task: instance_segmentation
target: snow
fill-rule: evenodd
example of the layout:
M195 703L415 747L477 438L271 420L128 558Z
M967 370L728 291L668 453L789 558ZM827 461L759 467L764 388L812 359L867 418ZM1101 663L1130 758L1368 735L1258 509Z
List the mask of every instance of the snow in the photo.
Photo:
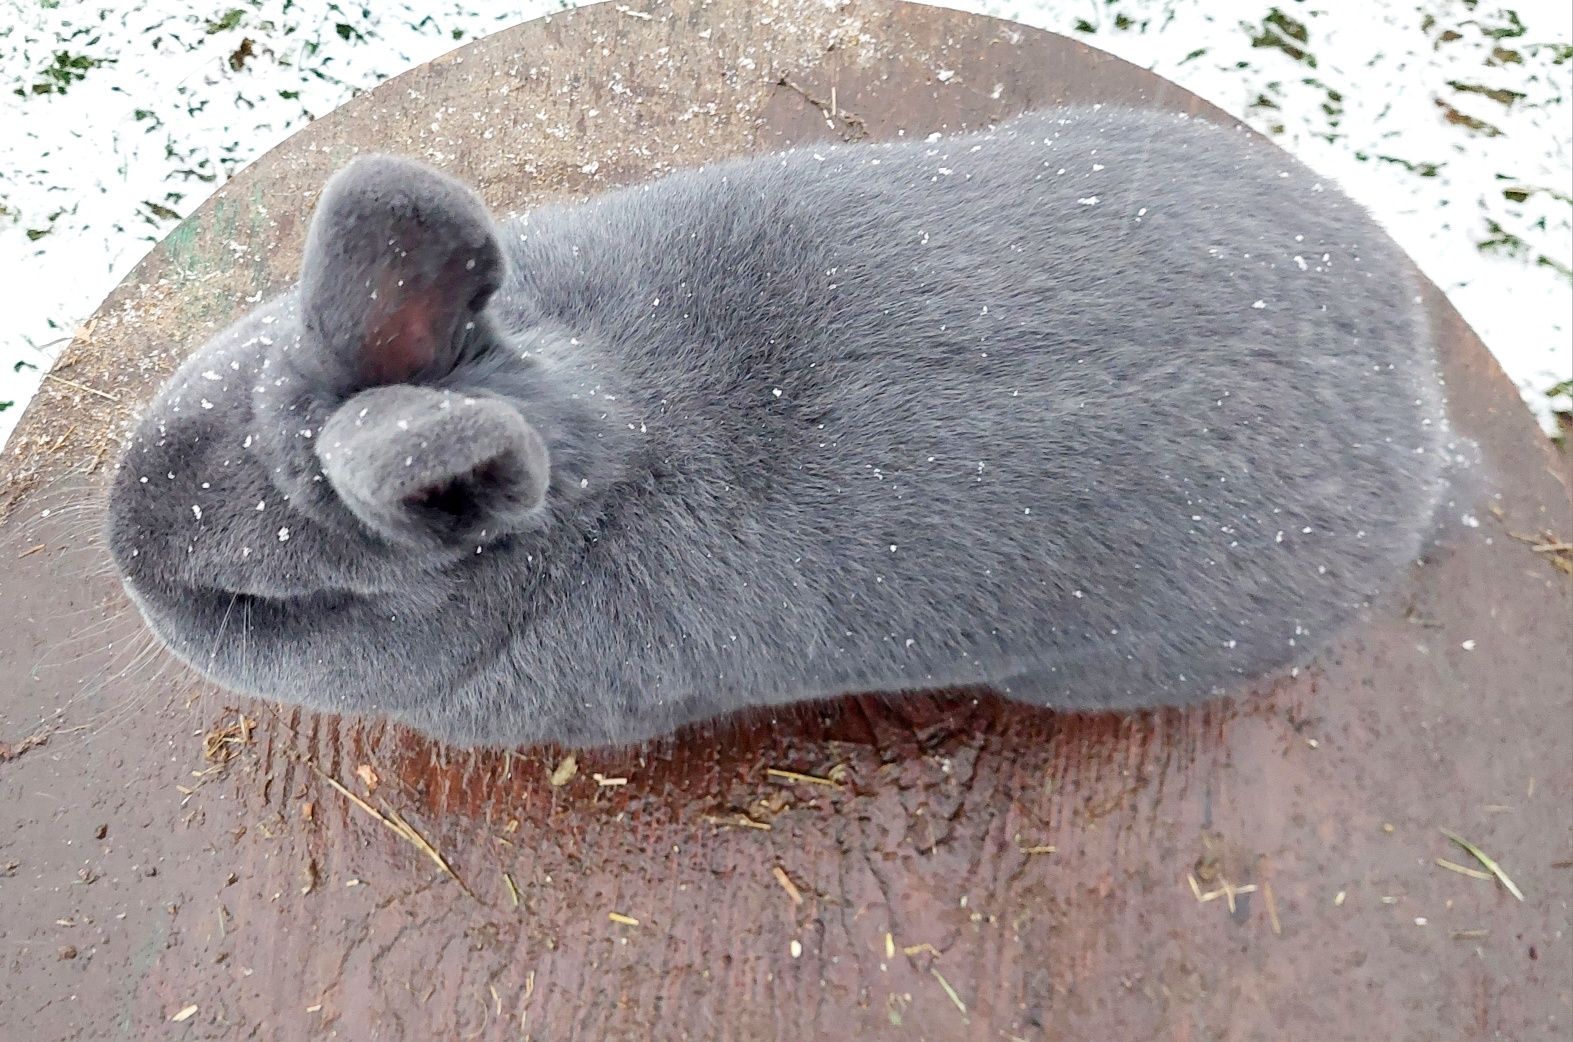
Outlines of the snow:
M958 0L957 6L1073 35L1171 79L1263 131L1371 210L1480 333L1541 419L1550 422L1549 387L1573 377L1573 111L1573 6L1564 0L1466 5L1427 0L1390 4L1255 3L1245 0ZM294 0L244 0L192 9L173 0L41 0L8 4L0 42L0 329L0 440L7 436L49 363L132 265L234 172L308 122L379 82L465 42L565 6L555 0L398 0L364 7ZM949 69L934 70L942 90L1001 90Z

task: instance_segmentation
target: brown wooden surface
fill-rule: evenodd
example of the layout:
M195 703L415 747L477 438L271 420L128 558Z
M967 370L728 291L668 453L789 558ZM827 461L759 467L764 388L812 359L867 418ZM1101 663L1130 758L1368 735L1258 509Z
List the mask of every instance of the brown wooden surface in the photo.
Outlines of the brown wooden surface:
M1573 787L1573 614L1569 578L1512 533L1573 536L1566 463L1550 452L1497 365L1438 293L1429 294L1459 430L1480 445L1475 488L1448 512L1437 546L1384 604L1308 672L1236 703L1130 718L1050 715L978 697L843 700L793 714L692 731L644 750L580 754L574 777L554 786L555 750L469 756L384 728L360 729L219 694L137 655L143 638L93 539L102 464L130 413L183 351L295 276L306 215L325 176L358 148L423 155L474 181L502 211L589 193L677 166L816 138L909 135L974 126L1057 100L1107 100L1213 113L1185 92L1084 46L1021 26L897 3L759 5L742 0L619 10L610 4L517 27L400 77L305 130L228 184L127 278L56 372L97 395L51 380L7 451L9 513L0 537L0 938L0 1039L491 1039L583 1040L1522 1039L1565 1037L1573 1020L1568 809ZM1436 858L1475 866L1438 828L1453 828L1497 858L1526 895L1437 866ZM455 879L387 823L398 819L441 851ZM835 779L830 785L775 776L772 768ZM254 725L222 742L241 713Z

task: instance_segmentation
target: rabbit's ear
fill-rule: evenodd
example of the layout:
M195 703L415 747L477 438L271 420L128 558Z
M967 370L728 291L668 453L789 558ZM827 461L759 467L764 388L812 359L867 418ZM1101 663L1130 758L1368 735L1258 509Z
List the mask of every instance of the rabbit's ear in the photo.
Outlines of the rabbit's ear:
M390 157L369 157L356 160L330 180L322 193L309 231L301 279L301 298L306 329L318 349L326 352L325 370L349 388L411 382L424 375L441 374L459 348L465 331L501 283L503 262L490 215L479 198L463 184L416 162Z
M385 386L363 391L348 400L329 418L315 444L324 472L341 499L366 526L391 541L415 546L440 547L487 541L528 528L545 496L550 478L548 452L542 439L512 405L495 398L463 395L413 386Z

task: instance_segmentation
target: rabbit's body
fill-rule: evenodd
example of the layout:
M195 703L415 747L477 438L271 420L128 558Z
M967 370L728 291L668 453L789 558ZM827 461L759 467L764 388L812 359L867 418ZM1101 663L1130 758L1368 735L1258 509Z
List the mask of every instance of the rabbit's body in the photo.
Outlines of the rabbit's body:
M986 685L1038 705L1120 709L1195 700L1296 660L1419 551L1441 486L1443 422L1435 366L1407 264L1358 207L1281 154L1243 134L1167 116L1070 110L1027 116L982 135L890 145L821 147L704 168L497 226L505 266L490 255L480 208L430 173L385 160L350 169L319 211L301 290L209 346L175 377L127 454L112 506L111 546L154 629L185 658L228 685L330 710L390 714L437 736L467 743L630 741L728 711L843 693ZM392 221L393 256L363 227L368 206ZM434 286L438 304L384 305L407 284ZM413 275L403 269L426 248L439 258Z

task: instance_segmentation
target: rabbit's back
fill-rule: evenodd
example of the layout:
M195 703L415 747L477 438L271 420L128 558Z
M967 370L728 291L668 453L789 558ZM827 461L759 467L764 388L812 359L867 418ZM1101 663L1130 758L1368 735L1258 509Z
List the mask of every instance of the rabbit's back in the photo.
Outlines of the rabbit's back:
M1442 418L1433 361L1408 265L1365 214L1313 173L1248 135L1170 116L1073 110L1027 116L985 134L889 145L812 148L688 172L568 209L541 211L509 227L514 274L502 297L514 323L560 322L601 353L593 377L639 427L643 478L610 498L592 550L546 599L563 629L610 648L644 640L651 649L607 683L687 697L740 687L767 701L860 688L912 688L986 680L1052 705L1120 706L1186 700L1295 658L1419 550L1439 490Z

